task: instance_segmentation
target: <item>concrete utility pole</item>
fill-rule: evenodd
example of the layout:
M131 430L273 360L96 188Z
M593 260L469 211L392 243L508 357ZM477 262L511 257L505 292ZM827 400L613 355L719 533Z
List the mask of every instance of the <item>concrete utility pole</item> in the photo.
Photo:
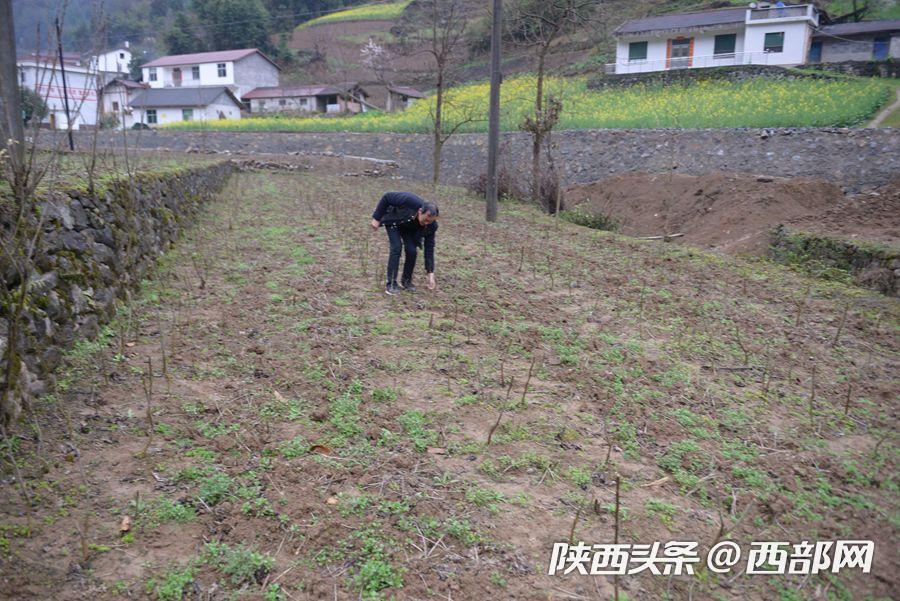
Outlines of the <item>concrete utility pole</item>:
M24 154L24 136L23 117L17 72L14 27L11 0L0 0L0 120L0 138L0 149L8 149L13 162L13 166L16 170L23 164ZM8 148L9 140L13 141L12 146Z
M59 60L63 89L67 131L68 135L68 140L70 151L74 151L74 144L72 131L73 127L71 121L69 106L64 59L61 36L61 26L58 18L55 19L55 26L57 35Z
M500 60L502 36L502 0L493 0L492 32L491 41L491 79L490 86L489 119L488 158L486 191L486 221L495 223L498 213L498 192L497 169L499 146L500 95L501 75L501 64Z

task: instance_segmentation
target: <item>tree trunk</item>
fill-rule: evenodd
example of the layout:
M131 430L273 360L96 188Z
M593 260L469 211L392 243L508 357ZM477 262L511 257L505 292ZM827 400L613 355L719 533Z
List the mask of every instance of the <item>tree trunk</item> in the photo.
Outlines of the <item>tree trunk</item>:
M440 175L442 146L444 142L442 128L442 109L444 88L443 75L443 65L438 65L438 73L436 99L434 118L433 122L434 128L433 159L433 176L432 183L435 188L438 184Z
M536 130L533 134L532 159L532 198L534 202L540 204L541 200L540 195L541 165L540 167L541 149L543 138L543 121L542 112L544 68L545 58L548 46L543 46L539 52L537 74L537 87L535 103L535 108Z

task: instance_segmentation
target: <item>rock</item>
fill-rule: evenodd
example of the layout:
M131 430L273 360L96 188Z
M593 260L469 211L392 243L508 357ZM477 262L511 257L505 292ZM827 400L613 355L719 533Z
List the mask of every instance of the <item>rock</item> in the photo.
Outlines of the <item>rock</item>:
M42 207L46 225L51 225L54 221L60 224L64 229L72 229L74 225L74 221L70 210L65 201L59 198L53 198L45 203Z
M81 230L90 226L90 220L88 214L83 207L80 200L73 200L69 206L73 220L75 230Z
M83 253L88 247L88 243L85 237L80 233L73 230L65 230L59 237L59 241L62 249L78 253Z
M31 278L29 282L29 292L37 296L42 296L46 295L56 287L59 280L57 272L54 270Z

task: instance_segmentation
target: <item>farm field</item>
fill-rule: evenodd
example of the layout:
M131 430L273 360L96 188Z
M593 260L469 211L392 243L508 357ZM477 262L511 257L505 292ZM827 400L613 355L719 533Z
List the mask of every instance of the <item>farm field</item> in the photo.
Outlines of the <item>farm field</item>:
M564 103L558 129L609 128L651 128L670 127L703 128L823 126L848 126L860 124L873 115L894 94L890 88L877 80L822 79L777 80L757 78L741 82L702 81L688 85L651 86L640 85L596 91L587 89L587 78L549 78L545 89ZM427 133L431 125L432 99L416 103L404 112L390 114L371 112L349 117L281 117L168 124L165 129L204 129L242 131L376 132ZM447 127L463 122L459 132L486 132L489 83L479 83L451 89L447 97ZM505 81L501 94L501 126L504 131L516 131L529 111L533 111L535 80L529 75Z
M481 224L482 203L458 189L402 184L440 204L436 292L387 298L382 291L385 233L367 230L368 217L381 194L399 184L385 179L328 175L325 169L305 173L239 172L97 342L83 342L69 354L55 394L41 399L4 449L0 535L0 597L22 599L220 598L289 599L610 599L612 579L546 575L552 544L573 538L591 543L627 542L698 541L702 554L718 540L761 541L872 539L877 547L871 575L852 570L810 576L746 576L740 569L720 576L700 567L694 576L625 576L617 584L627 599L724 599L889 598L898 588L896 444L899 303L866 290L806 278L767 263L743 261L667 244L630 239L555 221L526 205L503 203L499 224Z
M402 1L363 5L324 15L298 25L298 30L323 24L348 21L370 21L393 20L399 16L410 2L406 0Z

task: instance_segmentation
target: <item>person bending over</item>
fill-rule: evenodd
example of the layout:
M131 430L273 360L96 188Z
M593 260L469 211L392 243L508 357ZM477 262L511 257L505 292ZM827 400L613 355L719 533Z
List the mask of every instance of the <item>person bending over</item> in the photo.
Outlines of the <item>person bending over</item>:
M436 288L434 269L434 259L435 237L438 226L437 220L439 212L436 204L429 202L410 192L388 192L382 196L372 215L371 227L376 230L384 224L389 242L389 254L387 268L386 294L391 295L397 294L401 288L413 293L417 292L412 280L417 256L417 248L424 248L424 257L427 286L431 291ZM405 252L405 257L402 275L399 286L397 280L401 251Z

